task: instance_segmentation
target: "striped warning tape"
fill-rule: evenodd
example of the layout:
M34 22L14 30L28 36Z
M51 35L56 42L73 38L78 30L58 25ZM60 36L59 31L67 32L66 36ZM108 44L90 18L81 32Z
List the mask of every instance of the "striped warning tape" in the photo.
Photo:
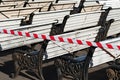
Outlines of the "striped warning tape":
M77 39L68 38L64 38L60 36L50 36L43 34L29 33L30 32L17 31L4 29L0 29L1 34L2 33L16 35L20 36L24 36L28 37L37 38L44 39L45 40L46 39L54 41L65 42L72 44L77 44L82 45L93 46L101 48L115 49L120 50L120 45L116 45L102 42L97 42L85 41Z

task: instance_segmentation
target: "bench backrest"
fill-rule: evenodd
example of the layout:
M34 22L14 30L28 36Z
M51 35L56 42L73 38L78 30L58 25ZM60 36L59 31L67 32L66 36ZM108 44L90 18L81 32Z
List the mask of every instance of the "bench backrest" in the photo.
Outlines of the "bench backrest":
M77 7L76 5L71 13L72 14L84 12L96 11L100 11L103 7L103 5L98 3L99 2L93 1L81 0L77 0ZM78 5L78 3L79 3L79 4Z
M107 17L107 20L114 19L116 22L116 20L120 20L120 14L119 16L120 12L120 8L114 8L112 9L111 7L111 11L110 9L109 13Z
M73 9L74 5L75 7L76 2L69 2L65 1L67 2L62 3L64 2L58 3L51 3L51 5L49 7L48 11L60 10L65 9Z
M1 39L0 42L1 51L10 49L19 47L27 45L36 43L41 42L44 40L42 39L35 39L26 37L16 36L8 34L0 34ZM18 30L25 32L34 33L41 34L45 34L50 35L51 29L53 28L53 24L56 24L56 21L52 21L54 22L51 22L47 24L42 25L40 24L31 25L21 26L13 26L15 27L11 26L7 26L10 28L3 27L1 26L0 28L5 29L3 28L7 29L11 29L16 31L20 31Z
M23 7L23 5L25 1L26 0L1 0L0 6L1 5L7 5L16 4L16 7Z
M85 1L83 5L83 7L81 11L82 12L87 12L94 11L98 11L102 9L103 7L103 5L101 4L99 4L95 1Z
M20 26L22 21L23 19L24 21L24 17L18 17L20 18L16 18L4 19L0 19L0 26L3 27L8 27L9 29L9 26L14 26L12 27L16 26Z
M76 2L75 7L78 7L81 1L82 0L55 0L55 3L59 3L60 1L60 3L68 1L69 2Z
M28 16L33 12L39 12L42 7L41 6L39 7L30 7L20 8L8 9L4 10L0 10L0 17L3 18L17 17L24 16L24 17Z
M63 31L63 33L61 34L55 35L57 36L61 36L65 38L71 38L75 39L74 38L82 40L87 40L94 41L96 40L96 36L98 35L99 30L101 27L102 26L98 25L99 20L102 12L93 12L89 13L83 13L85 14L81 13L72 15L71 14L67 20L65 25L63 27L62 25ZM48 59L53 58L59 56L70 53L81 50L87 48L88 48L88 46L82 45L73 44L63 43L50 41L47 46L46 51L46 55L48 56L44 58Z
M12 9L16 7L17 4L10 4L6 5L0 5L0 10L11 9L12 7Z
M93 12L84 13L71 15L71 18L68 19L65 25L64 31L68 31L77 29L82 28L88 27L89 25L89 27L92 26L98 25L101 14L102 13L98 11L97 13L97 11L93 13Z
M29 1L24 3L23 7L35 7L42 6L41 12L42 11L47 11L50 5L53 1L54 0L40 0L36 1Z
M44 24L48 23L52 21L56 20L59 22L57 23L62 23L64 18L64 16L69 15L71 10L72 9L67 9L63 10L52 11L44 12L36 12L32 14L31 13L30 19L30 23L35 24L39 23Z
M115 35L120 33L120 27L119 29L120 25L120 8L114 8L110 10L107 17L107 20L114 19L114 21L111 25L109 30L107 36L110 36Z

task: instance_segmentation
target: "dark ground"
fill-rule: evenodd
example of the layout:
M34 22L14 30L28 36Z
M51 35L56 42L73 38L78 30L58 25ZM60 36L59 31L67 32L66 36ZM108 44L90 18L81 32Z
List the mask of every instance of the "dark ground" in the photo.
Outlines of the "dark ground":
M11 59L11 55L9 55L5 52L3 53L1 53L0 56L0 80L23 80L21 79L26 80L37 80L37 78L33 76L30 76L32 75L30 74L35 75L31 73L28 73L31 75L26 74L28 72L26 71L22 71L17 78L14 79L10 78L9 74L10 76L10 74L13 70L12 62ZM106 65L103 65L101 66L90 70L89 76L89 80L107 80L105 72L105 69L101 69L99 70L99 68L101 68L105 66ZM54 66L52 65L48 67L45 67L43 71L44 71L44 73L46 80L57 80L57 74ZM98 69L97 71L93 72L92 71L96 69Z

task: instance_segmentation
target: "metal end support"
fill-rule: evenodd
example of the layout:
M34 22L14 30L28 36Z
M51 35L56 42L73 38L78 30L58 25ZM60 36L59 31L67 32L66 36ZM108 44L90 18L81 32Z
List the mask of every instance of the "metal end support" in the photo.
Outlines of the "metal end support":
M2 51L2 48L0 44L0 51Z

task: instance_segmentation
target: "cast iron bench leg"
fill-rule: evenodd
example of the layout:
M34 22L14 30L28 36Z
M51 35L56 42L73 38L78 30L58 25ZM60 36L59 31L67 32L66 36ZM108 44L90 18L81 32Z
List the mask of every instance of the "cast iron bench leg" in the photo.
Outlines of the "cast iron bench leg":
M36 53L38 54L34 53L36 54L32 54L29 52L21 50L18 50L13 53L13 57L15 69L14 75L13 73L12 75L13 78L17 77L17 75L18 75L20 71L26 69L24 70L29 70L35 73L39 80L44 80L44 78L42 72L42 60L43 54L42 54L39 52Z

